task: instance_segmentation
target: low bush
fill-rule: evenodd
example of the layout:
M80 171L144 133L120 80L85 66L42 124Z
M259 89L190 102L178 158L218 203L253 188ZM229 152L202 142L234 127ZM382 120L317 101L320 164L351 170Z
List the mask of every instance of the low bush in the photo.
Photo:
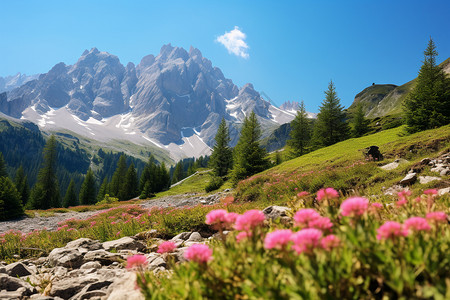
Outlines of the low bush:
M213 176L207 185L206 184L205 191L208 193L218 189L224 184L224 180L220 177L216 176Z

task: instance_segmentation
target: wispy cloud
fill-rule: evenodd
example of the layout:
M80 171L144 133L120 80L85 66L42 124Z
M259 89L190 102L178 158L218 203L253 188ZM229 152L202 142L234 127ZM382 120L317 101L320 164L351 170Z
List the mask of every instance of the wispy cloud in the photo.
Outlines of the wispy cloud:
M218 37L216 41L224 45L228 52L236 55L246 59L249 57L248 51L249 47L245 41L247 35L241 31L236 25L234 29Z

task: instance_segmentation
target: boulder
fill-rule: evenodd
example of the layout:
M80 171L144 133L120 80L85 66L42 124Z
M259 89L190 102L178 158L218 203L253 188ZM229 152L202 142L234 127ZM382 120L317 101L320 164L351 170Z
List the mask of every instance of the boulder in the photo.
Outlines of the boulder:
M408 173L403 179L399 181L399 184L403 186L412 185L417 179L417 173Z
M86 253L86 252L95 250L102 249L102 245L98 241L86 238L82 238L75 240L68 243L65 247L66 248L76 249L82 253Z
M386 170L391 170L395 169L401 165L402 164L408 163L408 161L404 159L397 159L393 162L380 167L381 169Z
M59 281L55 281L52 285L50 292L50 296L56 296L60 297L64 299L68 299L75 295L83 289L86 285L94 283L99 281L98 276L92 275L86 275L88 276L76 277L67 277Z
M91 251L86 253L84 257L84 262L97 262L103 265L109 265L113 263L114 262L119 262L123 261L123 259L121 255L113 253L103 250L94 250L96 251Z
M418 177L420 184L426 184L433 181L437 180L441 180L441 178L440 177L426 176L420 176Z
M158 231L155 229L153 229L148 231L137 233L134 237L138 240L146 240L152 238L154 238L158 236Z
M292 210L288 207L280 206L273 205L273 206L266 207L263 211L264 215L265 215L266 219L271 219L273 220L284 217L288 217L287 212Z
M7 291L8 292L15 292L21 296L17 299L22 299L23 297L33 295L31 294L37 293L36 289L27 282L18 278L13 277L9 276L6 274L0 274L0 295L5 295ZM12 297L10 299L14 299L16 296L11 293L10 296ZM2 298L7 299L9 298Z
M26 266L21 262L15 262L17 263L13 263L6 266L6 272L9 276L16 277L21 277L25 276L32 275L33 272Z
M51 251L48 257L48 263L52 266L60 266L68 268L76 268L80 267L83 261L83 253L82 253L76 249L68 248L56 248Z
M112 284L112 280L100 280L100 281L90 284L86 286L79 292L75 295L70 298L70 300L81 300L94 298L97 299L106 296L106 289Z
M193 232L186 241L187 242L202 242L203 240L202 236L197 232Z
M149 270L153 270L159 267L161 267L165 268L167 265L166 266L166 262L162 257L162 256L156 253L151 253L147 256L147 261L148 263L147 267Z
M82 270L95 269L99 269L103 266L97 261L91 261L89 262L88 262L84 264L79 268Z
M181 240L185 241L186 240L190 237L191 233L192 232L183 232L175 236L171 239L172 241L177 240Z
M120 250L126 249L133 250L141 251L145 249L146 245L139 241L138 241L131 237L123 237L123 238L116 240L105 242L102 245L105 250L109 251L113 249Z
M144 300L144 296L140 292L139 290L135 288L136 284L136 274L133 272L127 272L121 277L116 279L109 287L106 292L107 296L106 296L108 300Z
M450 193L450 187L446 187L448 188L439 189L438 191L438 195L440 196Z

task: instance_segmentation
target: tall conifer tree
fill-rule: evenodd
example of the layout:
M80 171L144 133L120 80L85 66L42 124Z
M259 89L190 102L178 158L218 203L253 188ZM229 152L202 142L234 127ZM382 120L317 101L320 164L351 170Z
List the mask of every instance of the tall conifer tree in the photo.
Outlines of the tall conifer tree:
M126 200L132 199L138 195L138 191L139 187L137 174L133 163L132 162L130 166L128 169L125 177L125 181L123 190L123 194L122 198Z
M48 140L43 150L43 160L42 167L39 172L37 181L31 192L30 198L32 207L36 209L47 209L53 207L60 207L60 197L58 180L56 175L57 153L57 142L55 137L53 134Z
M90 168L87 172L84 180L81 187L79 197L79 201L81 205L88 205L95 204L97 199L96 184L95 177L93 172Z
M127 172L127 168L126 159L125 155L121 155L117 164L117 167L113 175L111 182L111 186L110 191L113 196L118 197L120 201L125 200L120 198L120 192L123 191L124 181Z
M438 54L434 41L430 38L428 45L424 53L424 60L415 84L413 88L406 98L404 103L407 127L408 132L415 132L445 125L450 123L450 78L444 73L443 68L436 63L436 58Z
M266 150L260 146L261 130L260 125L254 112L252 112L249 116L245 118L243 124L238 142L234 150L233 157L233 167L231 176L235 184L240 180L246 177L265 170L269 166L269 162L266 156Z
M362 104L358 103L353 114L352 121L352 133L353 137L360 137L365 134L369 130L368 123L365 117Z
M306 149L308 145L311 138L311 133L310 122L307 118L306 110L304 105L304 101L301 101L300 108L297 112L295 119L291 122L291 126L292 130L291 129L290 135L291 139L287 143L292 147L296 155L300 156L306 153Z
M232 166L232 150L229 146L230 139L229 130L227 126L224 117L222 119L215 137L215 144L210 159L210 165L213 169L216 176L223 177L227 175L229 170Z
M349 133L349 128L346 122L343 107L340 103L340 100L337 95L334 83L330 81L327 91L325 91L325 97L320 108L317 116L317 120L314 127L313 136L315 147L328 146L346 139Z
M21 216L24 212L19 193L16 188L14 184L9 177L2 176L0 179L0 221L8 220L9 219L13 219Z
M70 182L64 197L63 202L63 207L77 206L79 203L78 204L78 199L75 190L75 184L73 178Z
M15 184L18 191L21 197L22 205L26 206L25 205L28 201L30 194L30 188L29 188L27 175L25 173L22 165L21 164L18 170L17 168L15 179Z
M8 174L6 168L6 164L2 153L0 151L0 177L8 177Z

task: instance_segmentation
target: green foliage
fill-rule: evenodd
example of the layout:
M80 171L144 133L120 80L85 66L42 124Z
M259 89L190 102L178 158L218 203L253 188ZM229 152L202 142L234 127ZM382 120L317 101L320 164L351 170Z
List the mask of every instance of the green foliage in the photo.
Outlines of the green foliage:
M122 154L119 159L118 164L117 162L117 167L112 178L111 183L110 191L112 195L118 197L120 201L126 200L125 197L124 185L125 183L124 178L126 177L127 169L126 159L125 155Z
M205 191L208 193L215 190L219 189L224 183L222 177L217 176L213 176L207 185L206 184Z
M32 208L39 209L45 209L53 207L60 207L59 183L56 175L57 159L57 143L54 135L52 135L47 142L43 150L43 163L38 175L38 180L32 190L30 200Z
M6 170L6 166L4 158L2 153L0 151L0 177L8 177L8 174Z
M310 123L307 117L306 109L305 108L304 101L301 101L300 108L295 118L291 123L291 127L292 129L290 133L290 140L288 140L288 144L292 147L296 155L300 156L307 152L307 148L309 144L311 137L311 132Z
M170 181L170 176L164 162L160 165L156 165L154 158L150 155L148 162L145 167L140 179L140 198L143 199L154 197L154 193L159 192L165 190L169 187Z
M328 146L344 140L348 137L349 129L345 119L346 117L335 89L334 83L330 81L327 92L325 90L325 98L320 106L313 132L313 141L316 148L323 146Z
M131 164L127 171L127 172L123 189L124 191L124 199L128 200L129 199L136 198L134 197L138 196L139 191L139 187L137 174L133 164Z
M110 204L116 203L120 200L117 198L111 197L107 194L105 194L103 199L100 201L95 204L97 205L99 205Z
M79 203L75 190L75 183L72 179L65 194L63 201L63 207L66 207L77 206Z
M183 168L183 163L184 162L180 161L176 164L173 174L172 179L172 184L176 183L176 182L180 181L186 177Z
M365 118L362 104L358 103L356 106L355 111L354 111L351 123L352 127L352 136L354 137L358 137L362 136L369 131L368 122Z
M9 177L2 176L0 179L0 221L2 221L10 219L14 219L23 215L24 212L19 192L17 190L14 184Z
M229 170L232 166L232 150L229 146L230 138L229 134L229 130L227 126L224 118L223 117L219 127L217 133L215 137L215 145L214 145L210 160L210 165L213 169L216 176L223 177L227 175Z
M25 207L25 205L28 201L30 194L30 189L28 183L28 178L24 171L23 167L21 164L19 168L16 172L15 181L15 183L16 187L20 195L22 203Z
M87 172L84 180L80 190L79 199L80 204L83 205L95 204L97 201L96 181L95 178L93 171L89 168Z
M267 155L265 149L260 146L261 130L260 125L254 112L252 112L249 116L245 118L243 124L238 142L233 153L233 159L232 180L236 183L240 180L264 170L269 167L269 162L266 156Z
M407 127L408 132L415 132L442 126L450 123L450 80L444 72L442 66L436 65L436 58L438 54L433 40L430 38L427 48L424 52L424 60L415 84L412 90L408 95L404 103Z
M107 178L104 178L104 179L99 189L97 196L97 200L98 202L104 199L105 195L110 193L109 190L109 184Z

